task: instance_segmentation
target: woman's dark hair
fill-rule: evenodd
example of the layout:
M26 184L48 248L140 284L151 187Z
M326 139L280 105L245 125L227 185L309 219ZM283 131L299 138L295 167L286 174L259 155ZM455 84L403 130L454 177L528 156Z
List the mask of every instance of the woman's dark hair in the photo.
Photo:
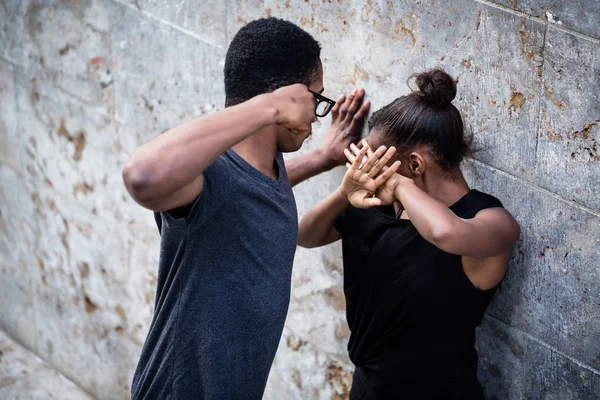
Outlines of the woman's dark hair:
M444 170L448 170L458 167L463 158L471 154L472 135L465 135L463 123L460 113L451 102L456 96L456 82L444 71L440 69L434 69L429 71L412 75L408 81L410 87L412 79L418 88L408 95L401 97L374 113L369 120L369 129L382 136L383 142L396 146L399 155L403 155L418 146L428 146L437 164Z
M224 75L226 99L226 106L234 105L245 101L257 95L270 92L280 87L298 83L309 85L314 78L320 64L320 45L310 34L291 22L272 17L255 20L249 23L240 29L231 42L226 55L224 70Z

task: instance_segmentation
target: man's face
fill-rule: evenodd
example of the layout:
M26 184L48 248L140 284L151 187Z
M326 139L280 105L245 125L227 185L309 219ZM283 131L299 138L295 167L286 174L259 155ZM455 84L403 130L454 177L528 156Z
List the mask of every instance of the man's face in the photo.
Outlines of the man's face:
M305 140L311 135L307 133L300 135L295 134L284 128L278 126L277 141L278 150L282 152L294 152L300 149ZM319 61L318 69L314 76L313 80L308 87L312 91L319 93L324 92L323 81L323 70L320 62ZM316 122L317 118L315 115L313 122Z

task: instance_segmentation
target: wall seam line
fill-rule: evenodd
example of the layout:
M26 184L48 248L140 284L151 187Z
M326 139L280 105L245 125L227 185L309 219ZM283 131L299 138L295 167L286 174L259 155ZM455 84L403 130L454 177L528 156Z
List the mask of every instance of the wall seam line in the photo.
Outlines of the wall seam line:
M545 25L550 26L558 30L572 35L591 42L596 44L600 44L600 39L584 34L551 22L543 18L535 16L516 10L510 8L499 4L494 3L488 0L474 0L477 2L502 11L540 23Z
M479 160L471 158L465 158L465 161L469 161L478 166L487 168L493 172L513 180L535 190L580 210L600 218L600 211L597 211L588 207L567 199L549 190L536 185L525 179L512 175L511 174Z
M142 9L130 4L126 3L122 0L111 0L114 2L140 13L146 17L150 19L154 20L167 26L178 31L195 39L209 46L218 48L223 50L223 46L216 44L210 42L203 38L197 34L176 24L161 18L148 11Z
M575 358L565 353L553 346L518 328L509 325L495 317L494 317L486 313L485 318L491 320L500 325L501 325L509 330L517 331L518 332L530 340L566 358L580 367L596 375L600 376L600 370L597 370L581 362Z
M548 28L546 24L544 31L542 46L541 76L540 77L540 87L538 101L538 109L537 128L535 132L536 137L535 142L534 167L537 168L538 152L539 141L541 129L542 117L542 98L544 94L545 82L544 78L546 49L546 44Z

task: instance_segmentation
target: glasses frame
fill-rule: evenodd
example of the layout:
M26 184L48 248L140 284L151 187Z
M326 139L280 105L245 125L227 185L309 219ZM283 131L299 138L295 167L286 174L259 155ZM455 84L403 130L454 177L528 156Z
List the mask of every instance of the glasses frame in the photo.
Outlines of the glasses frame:
M318 117L326 117L335 105L336 101L330 99L316 92L309 90L310 93L312 93L316 100L315 109L315 115ZM329 104L329 108L323 113L319 114L317 111L318 108L320 103L322 103L323 102Z

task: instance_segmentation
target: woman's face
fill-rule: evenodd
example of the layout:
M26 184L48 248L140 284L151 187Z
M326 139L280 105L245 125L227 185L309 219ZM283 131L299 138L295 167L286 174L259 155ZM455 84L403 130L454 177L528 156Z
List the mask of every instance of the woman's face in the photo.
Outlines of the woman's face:
M420 177L415 175L412 168L417 159L421 165L424 161L429 165L435 164L429 152L426 148L418 148L413 150L403 153L405 154L396 153L387 164L387 166L391 166L396 161L400 161L401 164L397 172L404 176L414 180L417 185L420 185L421 181ZM366 139L368 144L371 149L375 150L384 144L387 148L393 145L392 143L388 143L384 141L382 135L379 135L376 131L372 130Z
M408 154L403 156L397 152L387 164L388 167L392 165L396 161L400 161L401 164L397 172L406 177L413 178L413 176L409 168L409 163ZM369 135L365 138L369 146L373 151L383 145L387 147L394 145L390 143L384 143L381 136L375 130L371 130Z

